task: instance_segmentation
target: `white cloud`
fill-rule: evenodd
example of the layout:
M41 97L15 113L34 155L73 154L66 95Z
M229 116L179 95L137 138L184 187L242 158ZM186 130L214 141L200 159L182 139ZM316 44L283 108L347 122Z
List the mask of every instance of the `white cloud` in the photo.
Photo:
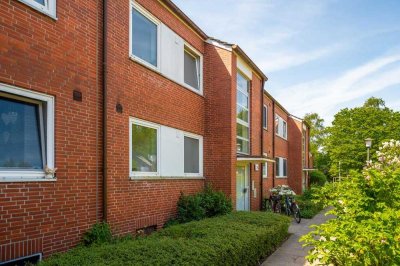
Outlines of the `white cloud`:
M386 88L400 83L400 66L387 69L391 64L400 62L400 53L395 55L387 56L375 59L365 64L350 70L344 73L340 76L334 79L326 80L315 80L300 84L281 90L276 98L293 113L299 115L303 115L308 112L317 112L330 123L334 112L338 111L338 107L342 104L350 101L355 100L372 93L378 93Z

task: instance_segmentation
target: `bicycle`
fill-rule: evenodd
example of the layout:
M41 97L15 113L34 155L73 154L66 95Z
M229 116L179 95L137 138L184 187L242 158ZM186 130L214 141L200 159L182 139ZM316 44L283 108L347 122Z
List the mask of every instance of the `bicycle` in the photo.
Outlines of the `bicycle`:
M300 223L301 221L301 216L300 209L293 196L286 195L284 204L286 215L291 216L292 214L294 218L297 223Z

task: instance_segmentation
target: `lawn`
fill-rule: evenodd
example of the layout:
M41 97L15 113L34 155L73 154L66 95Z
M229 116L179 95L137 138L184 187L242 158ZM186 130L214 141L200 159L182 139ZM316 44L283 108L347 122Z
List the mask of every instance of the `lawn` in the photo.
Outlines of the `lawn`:
M261 212L236 212L226 215L172 226L157 232L149 236L131 239L117 240L107 244L77 247L66 253L53 256L40 264L41 266L56 265L257 265L264 258L273 252L287 237L290 219L284 216Z

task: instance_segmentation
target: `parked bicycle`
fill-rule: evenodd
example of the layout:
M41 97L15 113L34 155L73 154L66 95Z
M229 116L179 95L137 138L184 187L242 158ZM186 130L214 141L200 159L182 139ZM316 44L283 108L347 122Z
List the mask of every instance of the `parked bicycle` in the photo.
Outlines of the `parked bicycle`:
M276 213L281 213L284 209L285 214L289 216L293 215L294 218L297 223L301 223L301 216L300 209L298 205L295 200L294 195L295 195L294 191L287 186L279 186L270 190L270 197L264 200L264 210L269 211Z

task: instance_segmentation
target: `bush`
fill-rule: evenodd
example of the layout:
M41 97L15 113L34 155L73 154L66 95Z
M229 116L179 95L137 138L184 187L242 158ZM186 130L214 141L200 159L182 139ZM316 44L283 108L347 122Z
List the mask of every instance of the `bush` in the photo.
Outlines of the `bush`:
M302 195L300 195L296 196L296 200L298 204L300 209L301 217L307 219L311 219L323 209L323 204L319 202L316 202L318 193L320 187L316 186L314 186L310 188L312 189L305 190Z
M320 201L326 206L333 206L332 210L327 213L335 215L337 219L331 219L326 223L315 227L313 231L302 237L301 241L305 241L305 245L314 247L306 258L311 262L318 262L324 265L400 265L400 225L400 141L393 140L384 144L377 153L378 162L369 162L365 170L361 173L353 171L349 177L343 178L341 182L331 183L323 187L319 193Z
M92 228L83 235L83 240L82 240L84 245L100 244L104 243L111 242L112 238L112 234L109 226L107 223L101 222L103 223L97 223L92 226Z
M310 173L310 184L313 185L317 185L322 186L327 182L327 178L325 174L323 172L319 171L313 171L311 172Z
M207 186L203 192L193 195L185 195L181 194L178 203L178 211L177 220L181 223L185 223L191 221L199 220L203 219L207 217L212 217L227 214L232 211L232 204L230 199L226 197L224 193L214 191L211 187Z
M286 239L289 225L291 220L287 217L270 213L260 212L236 212L224 216L216 217L173 226L153 234L147 237L130 240L120 241L113 244L95 245L88 247L78 247L64 254L56 255L41 263L40 266L57 265L179 265L259 265L259 261L274 251Z

